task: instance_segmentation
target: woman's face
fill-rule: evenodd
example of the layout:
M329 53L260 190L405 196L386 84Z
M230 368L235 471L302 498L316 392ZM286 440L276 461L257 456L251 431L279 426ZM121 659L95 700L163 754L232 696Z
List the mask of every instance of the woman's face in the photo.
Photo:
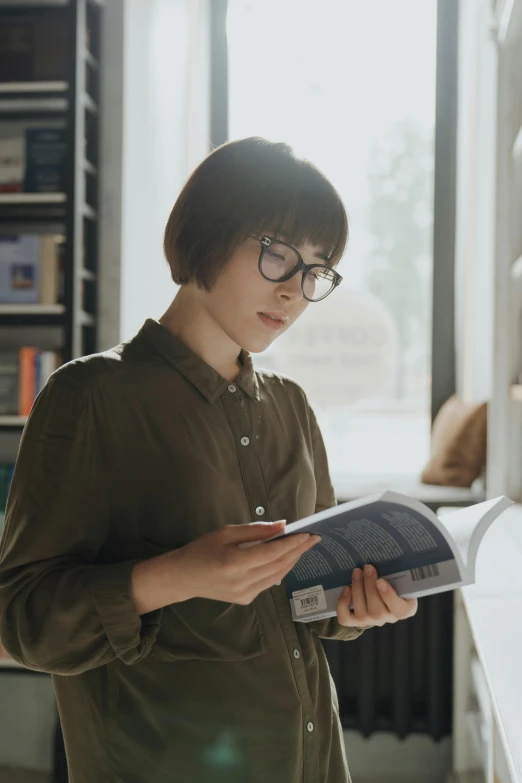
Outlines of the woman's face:
M259 240L251 238L238 247L220 273L214 287L210 293L205 292L206 305L213 318L236 344L252 353L262 352L279 336L288 330L310 303L303 295L301 286L302 270L284 282L271 282L262 276L258 267L261 245ZM325 263L314 254L321 253L323 249L307 244L296 246L305 263ZM284 324L276 324L276 329L258 315L264 312L274 312L289 316Z

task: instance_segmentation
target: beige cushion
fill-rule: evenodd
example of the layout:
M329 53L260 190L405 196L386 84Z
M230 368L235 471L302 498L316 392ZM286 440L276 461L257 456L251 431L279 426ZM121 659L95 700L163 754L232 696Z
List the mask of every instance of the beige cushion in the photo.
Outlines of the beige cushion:
M472 483L480 474L485 464L487 449L487 401L476 404L466 404L453 394L440 409L433 423L431 442L431 456L421 475L421 480L427 484L467 487L471 487Z

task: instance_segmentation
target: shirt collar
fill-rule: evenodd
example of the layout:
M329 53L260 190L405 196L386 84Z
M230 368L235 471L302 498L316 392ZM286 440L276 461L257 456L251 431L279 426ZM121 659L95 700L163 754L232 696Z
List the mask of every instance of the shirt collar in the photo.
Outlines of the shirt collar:
M231 383L201 358L187 345L154 318L147 318L136 336L144 339L167 361L183 374L206 398L209 402L213 403ZM259 401L259 386L251 355L246 349L240 349L239 360L242 365L242 370L233 382L255 401Z

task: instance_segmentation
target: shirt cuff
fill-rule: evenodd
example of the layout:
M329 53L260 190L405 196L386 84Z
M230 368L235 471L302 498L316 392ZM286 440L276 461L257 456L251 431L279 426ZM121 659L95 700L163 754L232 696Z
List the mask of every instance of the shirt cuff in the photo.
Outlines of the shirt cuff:
M357 639L366 630L375 626L358 627L348 626L344 626L340 624L337 617L331 617L320 620L312 621L307 624L311 630L315 632L320 638L331 640L351 641Z
M143 659L150 651L158 635L163 608L140 615L137 612L130 593L132 567L139 559L113 564L94 566L91 584L92 596L104 631L116 655L126 664L133 664Z

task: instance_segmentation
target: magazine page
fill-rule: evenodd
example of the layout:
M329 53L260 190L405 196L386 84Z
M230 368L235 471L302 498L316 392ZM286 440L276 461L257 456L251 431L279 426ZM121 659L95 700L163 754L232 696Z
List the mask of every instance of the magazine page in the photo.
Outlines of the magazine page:
M474 567L478 548L483 537L493 521L507 508L514 502L506 496L500 496L468 507L441 514L440 519L455 542L466 570L466 582L474 583Z
M422 504L410 498L405 498L398 493L386 492L359 502L342 504L308 518L309 524L305 520L289 525L283 535L290 534L301 528L322 535L322 540L302 556L291 571L285 576L284 581L295 619L314 619L335 614L336 603L343 586L351 583L352 569L370 563L376 567L379 576L386 578L403 597L424 595L449 589L462 583L464 568L461 557L455 545L446 538L447 532L434 514Z

